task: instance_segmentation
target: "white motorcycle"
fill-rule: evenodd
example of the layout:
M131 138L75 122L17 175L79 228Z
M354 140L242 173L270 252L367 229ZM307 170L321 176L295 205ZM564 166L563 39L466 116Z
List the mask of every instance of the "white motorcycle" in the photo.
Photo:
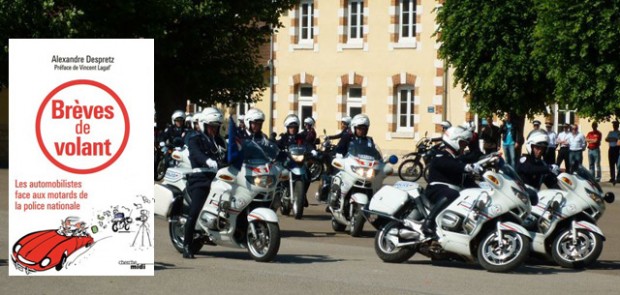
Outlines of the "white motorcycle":
M421 223L430 212L431 205L417 183L400 181L393 186L385 186L377 192L371 201L367 214L372 225L379 229L375 237L375 252L384 262L399 263L407 260L417 252L433 259L452 259L471 262L477 261L485 269L492 272L509 272L520 266L528 256L530 249L530 238L526 229L520 225L522 219L529 214L531 206L522 181L513 169L508 165L504 165L498 172L488 170L482 176L480 187L461 190L460 196L436 216L438 240L421 240L422 235L419 231ZM496 160L494 156L481 159L478 163L484 166Z
M171 155L172 159L176 162L176 165L167 169L164 177L162 183L156 183L154 189L155 202L154 205L154 214L162 216L166 216L171 205L176 195L182 195L186 187L186 176L192 172L191 164L189 158L189 151L187 147L183 149L174 150Z
M293 144L287 148L288 160L288 166L290 173L290 177L288 182L279 182L276 194L277 205L274 207L279 207L282 214L288 216L292 210L295 219L300 219L303 217L304 207L304 203L306 199L306 191L307 183L310 182L308 168L305 162L306 158L309 153L304 145Z
M289 174L274 162L279 151L276 145L266 140L259 144L253 141L245 141L242 148L243 162L239 168L231 166L220 169L211 185L210 193L196 223L196 230L199 234L189 249L195 254L204 244L219 245L230 247L247 249L251 257L257 262L267 262L273 260L278 253L280 242L280 231L276 214L270 207L272 203L276 186L278 181L288 181ZM176 196L167 215L169 219L169 233L172 244L178 251L182 253L186 219L189 212L189 205L191 200L186 193L180 196Z
M365 219L362 210L368 203L374 192L378 190L382 184L386 176L392 174L393 168L383 161L380 152L374 143L370 140L361 142L357 140L352 140L349 146L348 154L342 158L337 157L332 160L332 166L341 171L332 177L330 190L328 196L329 203L328 207L332 216L331 223L333 230L340 232L349 227L349 234L354 237L359 236L362 232ZM389 161L392 165L397 162L396 156L391 156Z
M583 268L595 262L601 254L605 238L600 228L596 225L596 221L602 216L605 210L605 202L612 203L616 197L610 192L604 194L602 189L591 173L582 166L579 166L574 174L562 173L557 176L558 184L561 189L550 189L538 191L539 201L532 209L531 215L525 220L532 238L532 250L536 253L542 254L547 258L554 261L559 265L566 268Z

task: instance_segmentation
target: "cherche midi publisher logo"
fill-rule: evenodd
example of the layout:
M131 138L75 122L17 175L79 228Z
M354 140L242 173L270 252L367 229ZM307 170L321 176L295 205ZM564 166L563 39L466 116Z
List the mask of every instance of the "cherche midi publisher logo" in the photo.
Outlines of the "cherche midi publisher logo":
M41 104L36 117L36 134L38 143L45 157L56 166L68 172L79 174L88 174L100 171L110 166L120 157L126 146L129 137L130 125L128 113L120 97L110 88L102 83L91 80L71 80L60 85L49 93Z

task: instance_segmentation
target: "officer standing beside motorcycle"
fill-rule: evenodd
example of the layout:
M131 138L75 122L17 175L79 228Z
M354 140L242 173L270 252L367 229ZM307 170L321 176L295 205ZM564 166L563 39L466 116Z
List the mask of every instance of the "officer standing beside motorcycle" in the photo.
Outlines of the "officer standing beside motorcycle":
M525 184L539 191L543 182L548 188L557 188L557 179L554 177L560 173L559 165L553 164L549 165L542 159L545 153L549 144L549 136L544 130L538 129L531 132L528 137L525 146L528 153L520 158L517 164L516 171L522 179ZM537 199L535 200L531 200L532 205L537 204Z
M472 137L472 133L470 129L463 126L455 126L447 129L444 133L442 139L444 146L431 162L426 193L429 199L433 204L428 217L424 220L423 224L415 224L420 227L425 239L431 239L436 238L436 224L435 219L437 215L459 196L460 187L462 183L464 173L480 173L484 170L479 164L467 164L460 160L459 157L468 145Z
M191 174L188 178L188 191L192 201L191 203L189 216L185 225L185 235L183 243L183 258L194 258L194 253L191 252L190 246L193 242L194 230L199 214L203 207L209 193L211 184L216 174L217 170L224 161L225 149L226 145L219 133L219 129L223 122L223 115L217 108L206 108L203 112L199 119L200 134L191 138L188 146L191 165L194 171L207 170L207 172L198 172Z

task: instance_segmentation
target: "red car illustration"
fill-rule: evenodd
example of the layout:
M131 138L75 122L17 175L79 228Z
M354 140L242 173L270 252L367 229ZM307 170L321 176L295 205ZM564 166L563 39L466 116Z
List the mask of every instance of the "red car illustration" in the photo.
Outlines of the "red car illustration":
M68 257L76 251L84 247L90 247L94 242L93 238L85 231L85 227L83 222L73 224L68 218L64 223L72 223L70 227L62 227L58 230L53 229L34 232L26 235L16 242L13 247L12 259L16 268L27 273L45 271L54 267L59 271L62 269Z

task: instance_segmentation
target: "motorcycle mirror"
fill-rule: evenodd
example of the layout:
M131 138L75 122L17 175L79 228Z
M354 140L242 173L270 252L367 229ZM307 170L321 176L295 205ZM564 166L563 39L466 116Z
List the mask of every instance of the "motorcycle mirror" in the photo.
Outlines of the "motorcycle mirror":
M398 161L398 157L396 155L392 155L388 158L388 162L391 164L396 164Z
M608 203L613 203L615 200L615 194L611 192L609 192L604 195L604 200Z

